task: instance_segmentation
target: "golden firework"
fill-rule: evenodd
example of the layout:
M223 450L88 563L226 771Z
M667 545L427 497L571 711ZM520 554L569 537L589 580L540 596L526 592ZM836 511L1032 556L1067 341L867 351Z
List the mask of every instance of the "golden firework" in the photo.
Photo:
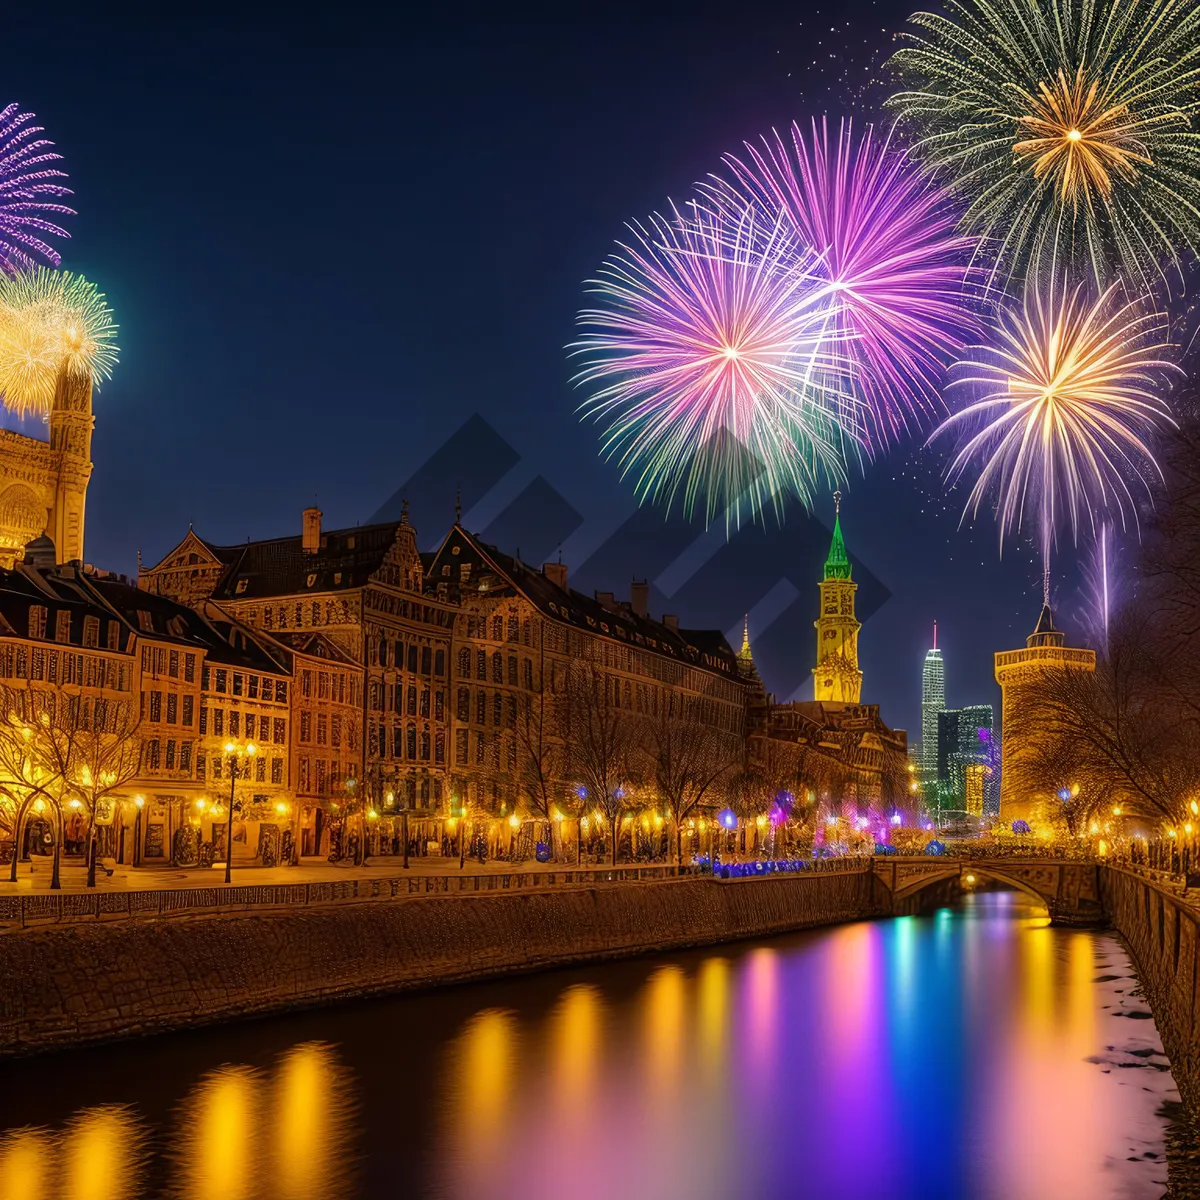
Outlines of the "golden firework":
M19 414L47 414L52 409L60 375L64 373L76 379L86 379L96 384L110 377L117 361L116 326L103 294L84 278L71 273L39 267L12 275L0 274L0 399L9 410Z
M1138 136L1142 126L1124 103L1113 103L1107 87L1102 88L1099 80L1089 79L1082 65L1071 79L1060 69L1053 84L1039 82L1036 94L1021 92L1031 114L1017 118L1019 125L1036 136L1014 145L1013 152L1018 158L1030 160L1036 179L1053 178L1059 199L1077 204L1094 197L1107 200L1112 191L1114 175L1132 183L1138 176L1138 167L1153 164Z

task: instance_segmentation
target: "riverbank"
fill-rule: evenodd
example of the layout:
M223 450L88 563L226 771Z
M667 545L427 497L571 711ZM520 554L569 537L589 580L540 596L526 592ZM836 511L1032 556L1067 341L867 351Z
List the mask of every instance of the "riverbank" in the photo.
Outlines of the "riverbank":
M99 1040L148 1034L361 996L387 993L574 964L751 938L880 915L872 871L864 870L801 874L732 881L693 878L448 897L435 896L180 920L131 920L29 929L0 943L0 1056L23 1055Z

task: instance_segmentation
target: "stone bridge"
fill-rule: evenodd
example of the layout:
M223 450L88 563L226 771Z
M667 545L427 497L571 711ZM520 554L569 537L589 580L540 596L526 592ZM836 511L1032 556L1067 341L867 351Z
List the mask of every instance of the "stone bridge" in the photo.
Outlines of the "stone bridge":
M908 909L910 901L926 888L955 881L966 883L966 877L972 874L979 883L994 881L1009 885L1028 894L1046 906L1053 923L1068 925L1103 924L1106 920L1101 901L1098 864L1094 862L1040 858L920 856L876 856L872 862L877 898L883 911L902 912Z

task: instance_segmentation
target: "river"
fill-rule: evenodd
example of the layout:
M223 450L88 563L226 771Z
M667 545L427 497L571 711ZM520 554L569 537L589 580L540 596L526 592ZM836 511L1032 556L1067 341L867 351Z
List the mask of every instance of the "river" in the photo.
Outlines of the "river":
M1112 934L1055 929L1017 893L982 893L928 916L858 923L749 943L353 1004L8 1064L0 1075L0 1195L6 1200L123 1200L164 1195L186 1200L324 1200L444 1197L448 1200L724 1200L810 1197L1023 1200L1163 1196L1170 1172L1174 1195L1190 1195L1188 1156L1170 1119L1179 1099L1125 952Z

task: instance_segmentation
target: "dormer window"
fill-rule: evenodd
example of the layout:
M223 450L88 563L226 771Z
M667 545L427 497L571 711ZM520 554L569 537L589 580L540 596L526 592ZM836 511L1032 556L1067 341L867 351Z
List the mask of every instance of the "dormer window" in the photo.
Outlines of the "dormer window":
M30 638L44 638L46 633L47 611L46 606L35 605L30 608L28 616Z
M248 585L248 580L245 576L237 580L235 587L235 594L240 595L244 593Z
M83 646L97 649L99 645L99 619L90 615L84 617L83 634Z
M69 612L61 609L56 615L55 640L60 643L70 643L70 629L71 621Z

